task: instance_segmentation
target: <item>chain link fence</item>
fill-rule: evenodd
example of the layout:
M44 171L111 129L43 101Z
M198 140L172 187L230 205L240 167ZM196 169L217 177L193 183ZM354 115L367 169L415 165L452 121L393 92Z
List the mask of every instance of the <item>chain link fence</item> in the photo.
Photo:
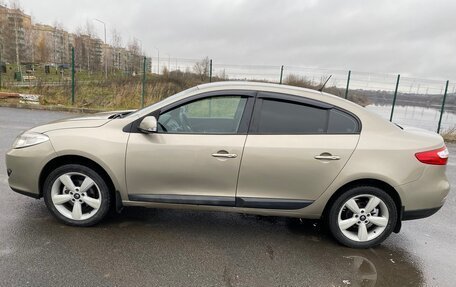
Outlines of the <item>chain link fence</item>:
M415 78L399 75L292 66L270 65L245 65L221 63L208 59L193 59L166 57L156 57L146 58L138 55L121 66L109 65L107 75L100 63L84 66L71 65L72 63L42 65L2 65L0 87L2 91L16 92L41 95L41 104L72 104L82 107L101 107L107 109L135 108L155 102L187 88L206 82L238 80L258 81L292 85L315 89L320 88L327 79L325 91L355 102L380 115L399 124L419 127L440 132L456 129L456 82ZM72 73L74 67L74 81Z

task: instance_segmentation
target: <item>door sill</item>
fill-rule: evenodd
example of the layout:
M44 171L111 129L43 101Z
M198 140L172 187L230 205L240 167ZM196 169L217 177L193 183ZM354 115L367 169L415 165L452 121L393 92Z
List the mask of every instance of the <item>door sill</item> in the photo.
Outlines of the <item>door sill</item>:
M292 210L304 208L308 206L313 203L313 201L307 200L284 199L270 198L243 197L236 197L236 207L250 208L267 209L279 209Z
M269 209L293 210L305 208L314 202L314 201L309 200L280 199L274 198L239 197L217 196L183 195L156 194L132 194L128 196L130 201L164 203L172 204L195 205L220 206L246 208Z
M132 201L153 202L158 203L183 204L194 205L224 206L228 206L235 207L235 197L215 196L184 195L153 194L133 194L128 196L129 200Z

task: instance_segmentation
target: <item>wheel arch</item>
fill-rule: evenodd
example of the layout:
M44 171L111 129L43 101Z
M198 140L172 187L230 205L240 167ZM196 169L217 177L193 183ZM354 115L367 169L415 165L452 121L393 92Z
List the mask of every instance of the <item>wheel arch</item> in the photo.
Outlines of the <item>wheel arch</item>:
M346 191L355 187L362 186L369 186L376 187L381 189L391 196L396 206L398 215L396 225L393 232L399 233L401 227L402 209L402 201L399 192L392 186L386 182L381 180L370 178L360 179L354 180L345 184L336 190L332 195L326 204L321 218L326 218L328 214L330 208L336 199L342 194Z
M99 164L91 159L82 156L74 155L64 155L52 159L45 165L41 171L39 178L39 197L43 197L43 186L45 181L47 177L54 169L66 164L78 164L86 166L94 170L105 180L111 194L115 199L117 196L116 187L111 177L105 169Z

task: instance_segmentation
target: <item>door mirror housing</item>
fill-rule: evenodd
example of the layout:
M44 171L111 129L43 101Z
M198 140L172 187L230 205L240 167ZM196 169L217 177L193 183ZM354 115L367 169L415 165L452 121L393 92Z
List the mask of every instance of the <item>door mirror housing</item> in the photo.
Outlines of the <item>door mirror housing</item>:
M153 133L157 132L157 119L153 116L146 116L141 122L139 125L138 130L144 133Z

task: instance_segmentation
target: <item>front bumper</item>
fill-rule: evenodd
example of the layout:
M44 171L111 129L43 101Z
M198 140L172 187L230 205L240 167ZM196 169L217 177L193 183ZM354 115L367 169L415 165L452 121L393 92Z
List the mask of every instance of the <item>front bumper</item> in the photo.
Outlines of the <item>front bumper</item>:
M37 145L19 149L12 149L7 152L6 157L6 163L8 174L8 181L9 185L12 190L22 194L36 198L40 198L41 197L39 184L40 174L47 162L54 157L55 152L50 141L48 141Z

